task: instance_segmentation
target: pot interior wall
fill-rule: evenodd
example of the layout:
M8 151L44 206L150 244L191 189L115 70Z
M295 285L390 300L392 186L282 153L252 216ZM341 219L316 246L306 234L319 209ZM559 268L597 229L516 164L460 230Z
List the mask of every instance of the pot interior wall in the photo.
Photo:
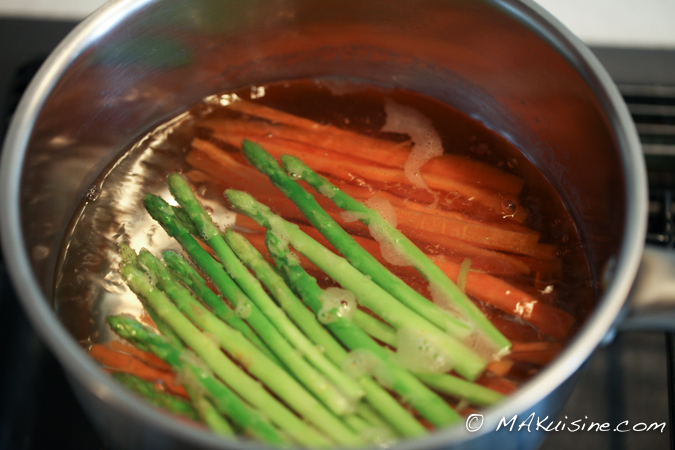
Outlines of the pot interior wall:
M325 76L351 77L422 92L458 107L513 141L552 182L577 220L595 277L610 257L618 251L625 214L624 169L613 129L616 118L606 116L603 94L597 95L597 81L580 76L581 63L574 51L543 40L529 22L530 11L515 2L494 2L424 0L419 2L355 1L274 1L169 0L149 3L120 19L119 25L90 39L59 79L38 115L26 155L21 190L22 220L26 247L46 298L52 298L55 267L66 229L78 205L95 178L141 135L210 94L241 86L291 78Z

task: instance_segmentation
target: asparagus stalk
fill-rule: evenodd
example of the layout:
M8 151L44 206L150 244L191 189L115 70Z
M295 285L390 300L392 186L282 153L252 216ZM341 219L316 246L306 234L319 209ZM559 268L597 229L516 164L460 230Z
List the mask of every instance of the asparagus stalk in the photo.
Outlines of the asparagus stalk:
M159 390L153 382L143 380L134 375L121 372L113 372L112 377L143 397L155 406L166 410L172 413L194 421L199 421L199 416L196 409L186 400Z
M172 205L171 207L176 218L185 228L187 228L190 233L195 236L201 236L200 231L195 225L192 221L187 213L181 207Z
M285 313L275 305L266 305L267 315L279 330L296 348L300 350L309 361L354 402L358 401L364 394L362 388L324 355L308 337L303 334L295 325L291 324ZM308 312L299 301L286 300L285 296L293 295L286 285L283 279L273 270L271 266L249 242L244 237L230 229L225 232L225 241L244 264L253 271L256 276L270 291L280 304L294 305L290 308L299 307ZM268 286L275 286L272 290Z
M479 376L487 364L481 357L451 336L436 327L398 301L368 277L357 270L343 258L338 256L301 231L297 225L290 223L274 213L266 206L256 201L251 195L241 191L227 190L226 195L233 207L251 218L274 233L285 238L299 252L303 254L332 278L354 294L360 303L375 313L397 329L408 327L425 333L434 344L447 357L451 357L456 371L467 379L472 380Z
M327 411L306 389L285 371L263 354L257 347L247 340L238 332L221 321L192 297L189 291L173 279L168 269L147 250L141 250L139 257L140 263L161 290L165 292L178 308L184 314L205 332L210 334L229 355L240 362L248 371L262 382L273 392L302 416L322 429L338 442L348 445L358 443L358 437L338 419Z
M281 366L279 361L254 331L216 294L207 286L206 282L201 276L185 259L175 252L171 251L166 251L161 254L167 266L172 272L174 277L193 291L196 296L208 306L217 317L240 332L244 337L255 345L269 358Z
M144 298L139 296L138 297L143 304L145 311L150 317L160 333L168 340L171 345L178 348L184 348L183 342L181 340L166 322L157 314L153 308ZM138 262L138 257L135 251L126 243L120 243L119 248L119 252L121 257L120 270L121 271L128 266L136 269L140 269Z
M455 376L446 374L416 374L417 377L425 384L435 390L451 396L469 401L471 404L479 406L490 406L496 404L504 399L504 395L498 392L480 385L472 383Z
M397 346L397 337L395 329L372 316L360 310L355 312L354 316L352 317L352 321L369 335L374 338L394 348Z
M451 395L458 398L466 400L477 406L487 406L492 405L502 400L504 396L500 393L480 385L472 383L455 376L447 374L425 373L416 373L416 375L422 382L436 391ZM388 325L370 316L366 315L369 319L359 321L355 320L356 314L352 320L367 334L386 343L396 350L397 346L397 340L396 331ZM380 337L389 338L391 342L386 342Z
M123 277L129 286L138 296L143 298L175 332L208 366L211 370L234 390L252 405L268 416L272 422L288 433L294 439L303 445L324 447L329 445L329 441L315 430L295 416L292 412L269 393L256 381L249 376L221 352L218 346L207 336L201 332L184 316L175 308L166 296L151 283L143 272L131 266L124 266L121 270Z
M435 390L458 398L466 400L477 406L487 406L492 405L502 400L504 396L500 393L480 385L472 383L455 376L447 374L425 373L415 373L417 377L425 384ZM386 343L391 347L396 349L398 345L396 331L390 326L366 314L367 319L356 320L356 314L352 319L354 323L362 329L367 334ZM386 338L389 342L385 341Z
M234 437L235 433L232 427L225 417L222 416L211 402L195 388L186 385L186 389L201 419L207 426L214 433L224 437Z
M317 346L322 349L334 364L341 365L347 356L347 352L324 327L320 324L316 318L294 294L283 279L274 269L246 239L227 229L226 238L235 252L265 285L288 315ZM373 380L368 377L359 377L358 381L365 393L366 399L384 417L388 420L398 433L407 436L417 436L425 433L424 428L418 424L414 417ZM359 414L372 424L380 427L389 426L381 420L377 420L378 414L365 404L361 404L358 408Z
M212 373L196 362L197 358L192 352L175 348L164 338L132 318L123 316L110 316L107 320L112 329L119 335L133 343L143 350L150 351L170 365L176 372L191 375L191 380L196 380L209 396L218 410L233 420L246 434L271 444L282 445L287 441L265 420L262 415L245 404L241 399L222 383L214 377ZM329 443L323 441L324 446Z
M186 389L192 400L197 413L204 423L215 433L225 437L233 437L234 433L229 423L201 393L202 391L186 385ZM146 310L153 320L158 329L171 345L179 349L186 349L180 339L173 331L157 314L145 301ZM120 245L121 267L128 265L138 268L138 257L133 249L125 243Z
M390 428L390 426L376 410L370 405L365 403L361 403L357 409L357 414L361 417L367 422L374 426L386 428ZM365 377L363 378L372 381L372 379ZM411 414L411 420L415 421L414 419Z
M447 276L443 271L403 234L383 218L377 211L370 208L343 192L324 177L317 174L299 159L288 155L282 155L281 161L287 171L296 177L305 181L318 192L324 195L339 207L343 209L357 214L361 222L368 226L378 229L390 245L394 247L403 258L410 262L429 282L432 288L436 289L450 304L459 309L460 313L478 327L495 347L497 354L502 355L508 352L511 346L510 341L503 336L476 306ZM378 272L371 269L372 259L365 263L358 262L365 252L358 244L345 247L341 241L336 238L337 232L327 233L323 229L318 230L351 261L359 267L363 267L364 272L371 273L373 277L379 279L382 275ZM380 283L387 283L390 278L383 278ZM341 246L337 247L338 242Z
M258 325L253 327L265 340L265 335L260 331L261 327L270 339L265 341L285 365L305 386L336 414L343 415L352 412L353 403L293 349L292 344L302 353L311 344L276 305L265 291L261 284L248 270L223 239L218 229L196 198L193 191L183 177L178 174L171 174L168 179L170 191L198 229L206 242L213 250L229 274L253 302L250 307L251 315L256 314ZM333 434L346 439L336 425L324 430L329 435ZM326 424L329 417L325 417L317 426L321 423ZM290 336L294 339L289 342L284 336ZM305 416L312 421L315 416ZM300 341L303 346L296 346Z
M382 366L384 377L390 378L391 388L408 401L424 417L436 426L445 426L459 421L460 417L444 400L425 386L409 372L397 366L391 359L386 351L352 322L344 317L334 316L333 321L326 324L332 333L350 350L364 349L376 358L377 364ZM317 284L315 279L306 273L303 268L292 259L287 244L283 243L276 235L269 231L266 235L266 242L269 250L277 265L284 273L287 279L300 294L305 304L317 314L322 310L323 306L321 298L323 291Z
M312 195L285 173L270 154L260 146L246 139L242 145L243 151L249 161L260 171L269 177L270 181L284 193L300 210L303 214L328 241L358 270L372 277L373 281L415 312L440 328L460 338L466 337L471 330L466 323L459 321L437 305L429 301L382 265L378 260L365 250L325 212ZM304 171L298 174L304 176Z

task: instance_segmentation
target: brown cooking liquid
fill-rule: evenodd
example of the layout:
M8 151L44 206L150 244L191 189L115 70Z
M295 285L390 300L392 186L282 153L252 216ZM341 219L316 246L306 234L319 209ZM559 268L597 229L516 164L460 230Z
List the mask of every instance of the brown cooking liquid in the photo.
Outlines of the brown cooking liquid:
M385 99L416 110L431 121L441 139L444 151L468 160L481 162L526 180L518 196L503 194L502 211L491 212L467 199L445 195L438 204L438 209L457 210L463 217L482 223L515 230L530 229L540 234L539 243L548 249L555 260L543 262L535 257L497 252L532 267L530 273L494 273L490 275L575 318L574 324L564 336L550 337L522 319L472 298L506 337L523 345L507 373L499 377L487 371L477 382L507 394L536 374L546 362L566 344L590 313L594 298L590 272L574 222L557 193L521 151L504 138L464 113L426 96L410 92L335 80L301 80L246 88L234 93L240 98L329 125L374 137L403 143L409 139L407 135L379 131L386 124ZM210 163L191 153L191 143L195 137L214 145L238 161L244 162L240 150L222 141L210 125L228 119L256 120L221 105L232 93L223 96L214 96L195 106L187 113L147 135L125 154L95 183L74 219L63 251L56 288L56 308L71 332L87 346L115 339L103 320L110 314L129 313L143 317L141 304L122 282L118 272L117 244L127 241L136 251L145 246L157 256L161 250L177 247L142 209L141 197L144 192L153 192L169 199L165 178L168 173L180 171L186 174L216 222L223 226L235 224L235 215L228 211L222 193L225 187L243 188L208 174ZM434 199L426 191L395 183L380 183L347 174L342 179L332 178L338 186L359 185L390 192L398 196L410 196L426 206ZM419 246L430 255L460 262L466 255L426 242L419 242ZM423 295L432 298L422 278L399 267L389 266ZM515 211L528 215L520 225L513 219ZM277 196L271 191L257 199L266 203ZM319 277L324 287L332 284L329 279ZM470 412L472 407L461 404L464 413ZM450 403L457 406L457 400L447 397ZM359 156L359 149L353 149L354 155ZM479 179L474 186L482 187Z

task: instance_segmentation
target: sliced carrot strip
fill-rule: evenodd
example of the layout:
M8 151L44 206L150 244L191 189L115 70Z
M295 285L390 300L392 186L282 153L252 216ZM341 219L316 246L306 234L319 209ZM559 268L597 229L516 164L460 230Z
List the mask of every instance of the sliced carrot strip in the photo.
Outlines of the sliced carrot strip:
M537 250L538 237L536 234L516 232L502 229L460 217L452 217L448 213L442 214L430 213L395 207L398 220L398 228L411 239L431 243L438 242L435 238L437 234L455 238L485 248L531 256L535 254ZM433 232L434 236L428 234Z
M507 395L513 393L517 389L517 385L515 382L502 377L498 377L487 374L480 377L477 381L477 383L483 386Z
M271 183L267 177L251 166L238 160L231 154L221 149L211 142L195 139L192 144L194 149L187 155L186 160L189 164L209 175L224 188L231 188L245 190L262 202L272 206L275 212L292 220L304 220L302 214L292 202L287 198L275 187ZM337 214L337 208L326 198L316 198L322 207L333 214Z
M498 361L490 362L487 367L486 370L496 376L504 376L510 371L514 363L511 359L503 358Z
M239 189L246 189L259 200L274 206L275 211L289 220L306 224L306 220L298 209L270 183L268 179L254 169L239 162L210 142L194 140L195 149L188 155L187 160L191 165L211 175L224 186ZM453 237L435 233L433 240L419 232L411 239L422 238L424 243L432 245L444 252L454 255L476 259L475 267L486 271L500 273L518 273L525 274L530 272L530 268L524 263L509 255L481 248ZM369 232L365 226L358 221L348 222L339 214L335 206L322 196L317 196L317 200L324 209L342 226L350 233L361 236L368 236ZM485 265L480 262L490 262Z
M472 223L477 223L488 226L520 233L530 235L534 238L538 239L539 233L532 230L524 225L510 221L505 221L501 218L496 222L493 215L492 220L484 220L468 219L460 212L438 208L430 208L429 202L423 203L412 201L406 196L400 196L389 191L377 189L371 185L359 186L348 184L341 184L339 188L356 199L364 201L376 196L384 199L388 201L395 207L453 219L466 221Z
M142 361L131 355L114 350L103 344L95 344L89 349L89 354L102 365L107 368L122 372L133 374L144 380L149 381L157 382L168 391L186 398L189 398L187 393L181 385L177 384L175 374L158 370L142 362Z
M353 155L356 148L362 157L376 162L387 161L389 166L402 167L408 157L411 147L400 143L366 136L329 125L325 125L256 103L241 100L233 102L228 106L230 109L261 118L280 124L289 125L290 127L276 126L271 130L268 124L266 132L271 132L286 139L309 143L325 148ZM454 178L459 181L487 187L516 196L521 190L525 181L518 177L482 163L454 155L445 154L428 162L421 170L425 176L429 173ZM210 126L221 128L221 124L212 122Z
M536 298L506 282L500 279L481 272L470 271L467 277L466 290L467 294L509 314L520 318L530 323L544 333L556 339L561 339L567 336L575 321L573 316L555 307L537 300ZM354 236L355 240L367 251L376 257L380 255L379 244L373 240ZM460 264L456 262L444 261L441 267L451 280L456 282L459 272ZM420 276L411 266L404 267L393 267L388 263L378 258L386 266L399 275L404 274L409 277ZM303 231L321 243L332 249L318 231L311 227L300 227Z
M542 339L545 335L525 322L520 323L509 317L498 317L494 314L486 313L486 315L496 328L511 341L534 341ZM485 313L486 308L482 308Z
M111 341L108 345L111 349L134 356L150 366L162 371L168 372L172 371L171 367L155 355L143 351L133 346L124 343L120 341Z
M350 181L360 178L387 184L412 186L412 182L405 176L403 170L387 166L379 165L371 161L355 156L349 156L303 143L291 141L286 141L263 135L229 133L225 134L215 133L214 138L239 148L244 139L254 140L265 148L269 153L278 158L281 154L289 154L300 158L313 169L321 173L330 174L346 181ZM496 192L461 183L449 178L434 174L427 174L425 180L430 189L439 191L452 192L457 192L464 197L489 208L497 214L501 211L504 198L500 197ZM516 213L520 219L524 219L524 212L523 208L518 208Z
M562 348L562 344L558 342L513 342L513 346L511 354L508 357L515 361L524 362L542 366L547 364L557 357Z
M477 298L486 303L507 313L520 318L531 324L544 333L556 339L564 339L570 331L576 320L572 315L540 300L500 279L480 272L468 272L466 289L467 294ZM450 278L456 281L459 270L458 264L451 273L446 272Z

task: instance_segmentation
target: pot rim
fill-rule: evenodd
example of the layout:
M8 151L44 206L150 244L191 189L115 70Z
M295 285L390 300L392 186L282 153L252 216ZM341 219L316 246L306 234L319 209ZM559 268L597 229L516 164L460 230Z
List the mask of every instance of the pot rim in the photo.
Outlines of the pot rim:
M9 272L21 300L22 305L35 329L69 374L96 396L134 420L140 420L174 437L209 448L228 448L247 449L260 448L260 443L228 441L157 413L155 409L136 397L105 374L61 324L39 287L31 268L24 242L20 219L19 193L21 180L21 169L36 117L58 80L77 56L102 34L122 21L130 14L158 0L116 0L106 4L78 25L47 59L31 83L18 106L5 141L0 168L0 230ZM601 99L605 107L621 152L626 188L625 229L611 284L601 297L592 315L558 358L525 386L496 406L484 411L485 423L480 432L470 434L460 425L421 438L402 442L396 445L397 449L422 449L439 447L449 442L460 443L495 429L499 419L526 412L572 375L586 360L616 322L637 273L646 235L648 198L646 172L639 139L629 112L617 88L603 67L587 47L550 14L531 0L493 0L495 4L522 22L559 51L580 73Z

